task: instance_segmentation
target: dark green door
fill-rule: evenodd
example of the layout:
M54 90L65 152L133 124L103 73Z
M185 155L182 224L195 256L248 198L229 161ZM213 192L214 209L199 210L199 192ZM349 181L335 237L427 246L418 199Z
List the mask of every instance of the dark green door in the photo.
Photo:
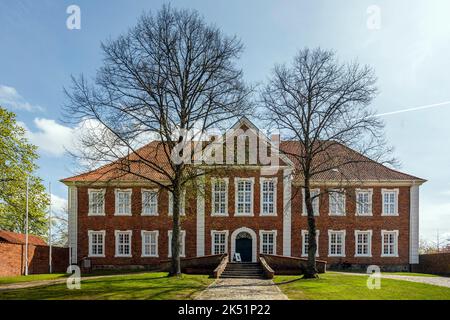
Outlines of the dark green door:
M252 260L252 239L245 238L241 238L236 240L236 253L239 253L241 257L241 261L244 262L251 262Z

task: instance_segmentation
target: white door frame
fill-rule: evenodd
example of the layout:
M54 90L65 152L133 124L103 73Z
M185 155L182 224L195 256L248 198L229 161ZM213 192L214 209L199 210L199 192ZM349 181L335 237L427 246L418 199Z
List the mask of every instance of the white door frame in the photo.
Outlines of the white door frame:
M231 235L231 252L230 259L232 260L234 256L236 247L236 238L238 234L242 232L246 232L250 234L252 238L252 262L256 262L257 239L257 237L256 232L251 229L246 227L242 227L233 231Z

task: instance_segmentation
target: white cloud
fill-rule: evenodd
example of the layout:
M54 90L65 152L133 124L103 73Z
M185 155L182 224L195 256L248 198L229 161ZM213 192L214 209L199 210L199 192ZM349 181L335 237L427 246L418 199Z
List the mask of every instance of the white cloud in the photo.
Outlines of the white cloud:
M67 208L67 199L62 198L54 194L51 194L52 212L57 214L59 213L63 213Z
M436 203L425 201L420 206L420 220L419 224L420 228L420 237L432 241L436 240L436 237L438 230L442 238L443 235L450 235L450 203Z
M73 141L74 129L58 124L54 119L35 118L34 121L37 131L32 131L22 122L18 123L25 128L27 137L31 143L37 146L43 151L55 156L60 156L65 153L66 149L70 150L73 145Z
M28 102L19 94L15 88L3 85L0 85L0 105L6 107L19 110L34 111L42 111L45 109L38 105L33 105Z

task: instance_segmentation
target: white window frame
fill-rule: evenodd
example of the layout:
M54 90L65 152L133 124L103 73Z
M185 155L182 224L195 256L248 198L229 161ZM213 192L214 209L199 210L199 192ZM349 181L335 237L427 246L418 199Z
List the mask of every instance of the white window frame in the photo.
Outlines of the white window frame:
M181 197L181 210L180 214L181 216L185 216L186 215L185 208L186 195L186 191L187 190L183 189ZM173 195L171 191L168 191L168 214L170 216L174 215L173 214L173 203L172 198L173 200Z
M151 230L153 231L145 230L141 230L141 257L159 257L159 249L158 251L159 243L159 231L157 230ZM155 245L156 247L155 254L151 254L151 250L150 248L150 253L148 254L145 253L145 245L153 245L150 243L148 244L144 242L145 236L147 234L151 234L155 235L156 242Z
M131 188L127 189L117 189L117 187L114 191L115 195L115 211L114 215L117 216L131 216L132 214L132 190ZM119 213L118 209L119 207L119 193L129 194L129 205L126 211L122 213Z
M184 230L180 230L180 236L181 241L180 252L180 257L185 257L186 255L185 245L186 231ZM168 257L170 258L172 255L172 249L171 245L172 239L172 230L168 230Z
M301 248L301 256L303 257L307 257L308 255L308 251L306 250L305 243L305 239L309 238L308 237L309 231L307 230L301 230L301 237L302 241ZM316 247L317 245L316 252L316 257L319 257L319 240L320 230L316 230Z
M105 241L106 231L104 230L88 230L88 257L105 257ZM101 245L102 247L102 254L93 254L92 251L92 235L94 235L95 234L101 234L102 236L102 240L103 240ZM98 243L95 245L99 245Z
M228 202L229 178L212 178L211 181L211 216L228 216ZM215 195L216 191L215 190L215 184L219 182L221 182L225 183L225 200L224 198L225 204L225 211L224 213L216 212L215 209L215 203L216 205L215 199Z
M235 211L234 215L237 216L254 216L254 177L250 178L235 178ZM251 186L250 205L250 212L248 213L239 213L238 210L238 195L239 191L238 190L238 186L239 182L250 182Z
M105 196L106 190L104 189L88 189L88 216L105 216ZM101 193L102 195L103 202L102 204L102 208L101 212L92 212L91 209L91 205L93 194L94 193Z
M381 257L398 257L398 243L399 231L397 230L382 230L381 233ZM387 234L394 234L394 252L390 254L385 254L384 251L384 244L385 246L384 235Z
M329 190L329 216L346 216L346 193L344 190L332 189L333 190ZM333 206L331 206L333 195L333 194L337 194L339 197L343 197L343 212L339 213L340 214L334 213L332 212L331 207Z
M354 232L355 240L354 238L355 246L355 252L354 256L357 257L372 257L372 234L373 234L372 230L355 230ZM367 245L368 247L367 254L358 254L358 245ZM367 244L361 243L358 242L358 235L361 234L366 234L367 236L367 240L368 240Z
M313 207L314 216L319 216L320 214L320 188L313 188L315 189L310 189L311 196L316 196L314 195L319 194L318 196L314 198L312 203ZM307 216L307 211L305 197L305 190L306 189L302 188L302 216Z
M398 211L398 207L399 189L397 188L395 189L383 189L381 190L382 194L382 216L397 216L399 215ZM394 213L389 213L385 212L385 198L388 193L395 193L394 200Z
M214 249L216 245L222 245L215 242L215 235L218 234L224 234L225 236L225 249L224 253L228 253L228 241L229 231L227 230L211 230L211 255L212 255L216 254Z
M278 180L277 177L273 177L269 178L261 177L260 180L260 216L277 216L277 184ZM263 190L263 186L265 182L272 182L274 186L273 195L273 212L265 213L264 214L263 207L264 202L263 195L264 191Z
M373 189L356 189L355 192L355 215L360 216L372 216L373 214ZM361 193L368 193L368 212L366 213L361 213L359 210L359 194L363 194Z
M159 190L157 189L141 189L141 215L144 216L159 216L158 203ZM155 208L156 208L155 212L146 213L144 209L144 194L147 193L156 193L155 202Z
M273 236L273 253L270 255L276 255L277 249L277 230L261 230L259 231L260 241L260 254L264 254L263 251L263 247L264 243L263 242L263 238L264 234L272 234Z
M115 257L132 257L132 230L115 230ZM119 254L119 235L121 234L128 234L129 236L129 254Z
M346 255L345 247L346 239L346 230L328 230L328 257L345 257ZM342 249L342 253L340 254L332 254L331 251L331 245L332 247L331 238L332 234L341 234L342 244L341 242Z

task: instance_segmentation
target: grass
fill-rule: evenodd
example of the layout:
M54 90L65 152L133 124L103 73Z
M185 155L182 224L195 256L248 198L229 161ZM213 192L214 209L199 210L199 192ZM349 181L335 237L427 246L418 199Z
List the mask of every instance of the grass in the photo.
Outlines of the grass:
M290 299L301 300L404 300L450 300L450 288L399 280L387 279L381 279L381 288L372 290L368 289L366 284L368 278L355 275L348 275L329 272L325 274L321 274L319 279L302 279L297 276L275 276L274 280L280 288Z
M438 277L438 275L422 273L404 272L381 272L382 275L390 275L409 276L413 276L430 277ZM367 273L361 272L359 272L349 271L349 273L358 273L365 274ZM339 271L345 273L346 271Z
M81 284L81 289L75 289L71 290L67 289L66 284L57 284L32 288L17 289L0 292L0 300L8 299L47 300L99 300L122 299L144 299L161 300L184 299L192 299L194 295L207 287L214 280L205 275L183 275L179 278L173 277L168 277L167 273L155 272L148 273L132 274L108 277L97 279L82 279Z
M63 278L69 276L66 274L60 273L56 273L54 274L37 274L25 276L0 277L0 285L3 285L15 283L19 283L36 281L49 280L53 280Z

